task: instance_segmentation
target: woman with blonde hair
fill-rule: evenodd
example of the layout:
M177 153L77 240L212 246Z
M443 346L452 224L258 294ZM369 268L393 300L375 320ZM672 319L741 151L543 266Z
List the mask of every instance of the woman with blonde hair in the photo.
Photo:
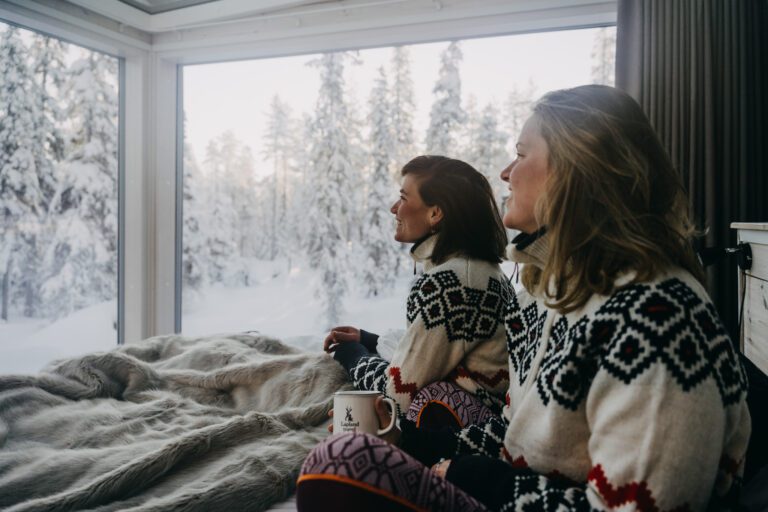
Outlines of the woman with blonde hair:
M682 184L641 108L631 97L614 88L592 85L548 93L537 103L517 142L517 158L501 174L511 190L503 223L522 232L509 249L510 258L525 265L522 273L524 289L510 305L506 321L511 380L503 416L458 432L425 432L404 423L399 449L370 435L337 435L323 442L307 457L299 482L299 509L310 510L308 497L324 493L323 476L344 475L344 484L360 503L365 492L404 508L483 510L689 510L722 509L734 504L750 431L745 376L728 335L701 283L702 271L690 246L693 229ZM333 503L335 509L348 509L348 501ZM371 463L360 463L362 453Z

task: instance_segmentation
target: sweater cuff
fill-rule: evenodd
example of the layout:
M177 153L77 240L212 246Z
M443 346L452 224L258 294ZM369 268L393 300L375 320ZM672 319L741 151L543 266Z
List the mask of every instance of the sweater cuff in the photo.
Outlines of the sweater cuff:
M360 342L369 352L373 353L377 353L378 335L364 330L360 329Z
M418 428L414 422L406 419L400 419L400 425L401 433L400 446L404 451L428 467L430 467L442 458L450 458L455 452L456 442L455 440L456 432L449 427L444 427L437 429L432 429Z
M452 460L446 473L446 480L452 483L491 508L497 508L500 494L505 495L508 491L507 486L509 478L517 472L515 468L502 460L478 455L469 455L467 456L459 456Z
M345 343L340 343L334 352L334 359L342 365L348 373L351 371L359 361L362 358L370 354L367 348L360 343L350 342L343 342Z

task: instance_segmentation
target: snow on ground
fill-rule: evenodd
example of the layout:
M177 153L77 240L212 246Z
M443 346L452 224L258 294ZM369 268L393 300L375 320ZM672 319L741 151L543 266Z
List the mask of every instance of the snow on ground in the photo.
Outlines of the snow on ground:
M213 287L191 296L185 293L182 333L186 335L201 335L249 331L256 331L283 339L296 346L310 350L320 350L327 328L320 316L320 304L312 292L312 282L304 273L294 272L289 276L266 267L261 279L255 286L238 288ZM19 319L0 324L0 374L15 374L36 373L52 360L115 348L118 336L113 326L116 316L116 306L114 300L83 309L52 323L45 320ZM384 297L364 298L353 292L345 301L345 315L340 322L382 333L391 328L405 328L405 299L413 276L404 276L396 280L395 287Z
M258 277L253 286L236 288L217 286L198 292L184 294L182 322L182 334L187 335L201 335L250 331L256 331L285 340L295 346L309 350L319 350L328 327L320 316L321 305L312 292L314 284L311 274L294 269L288 274L273 264L264 264L253 273ZM110 350L116 346L117 334L114 326L117 312L115 301L109 301L80 310L67 317L51 323L45 320L19 319L0 323L0 374L14 374L35 373L55 359L73 357L91 352ZM345 313L340 320L341 324L352 325L381 334L390 329L401 329L405 327L405 305L407 294L414 276L406 273L395 280L394 287L383 296L369 298L352 289L345 300ZM514 264L506 263L502 266L507 275L513 274Z
M114 327L117 311L115 301L109 301L83 309L52 323L45 320L18 319L18 321L0 322L0 374L21 374L37 372L50 362L57 359L76 356L91 352L109 350L117 345L117 333Z
M287 340L297 346L312 350L319 349L329 327L321 317L321 304L313 292L315 282L304 273L293 270L289 275L281 274L267 277L256 287L230 288L216 287L206 290L204 294L185 295L182 319L182 333L186 335L199 335L219 332L258 331L264 334ZM356 326L375 332L381 332L393 328L405 328L405 301L413 276L402 276L395 281L395 287L383 296L368 298L352 290L344 302L344 314L339 324Z

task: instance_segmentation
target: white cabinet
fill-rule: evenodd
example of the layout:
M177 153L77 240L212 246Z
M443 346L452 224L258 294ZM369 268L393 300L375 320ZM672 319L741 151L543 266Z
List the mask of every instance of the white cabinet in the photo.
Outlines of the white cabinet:
M766 374L768 374L768 223L732 223L730 228L737 229L739 243L749 243L752 253L752 266L743 279L739 275L739 291L740 309L742 295L744 300L743 309L743 316L740 342L743 353Z

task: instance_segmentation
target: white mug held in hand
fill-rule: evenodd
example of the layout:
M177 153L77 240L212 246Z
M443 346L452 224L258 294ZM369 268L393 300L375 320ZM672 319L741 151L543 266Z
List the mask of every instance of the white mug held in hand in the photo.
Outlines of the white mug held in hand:
M395 416L396 406L393 399L385 397L384 399L392 410L390 424L383 429L379 429L379 422L375 407L375 401L382 394L376 391L355 391L339 391L334 394L333 432L336 434L350 432L364 432L379 436L383 435L391 431L395 425Z

